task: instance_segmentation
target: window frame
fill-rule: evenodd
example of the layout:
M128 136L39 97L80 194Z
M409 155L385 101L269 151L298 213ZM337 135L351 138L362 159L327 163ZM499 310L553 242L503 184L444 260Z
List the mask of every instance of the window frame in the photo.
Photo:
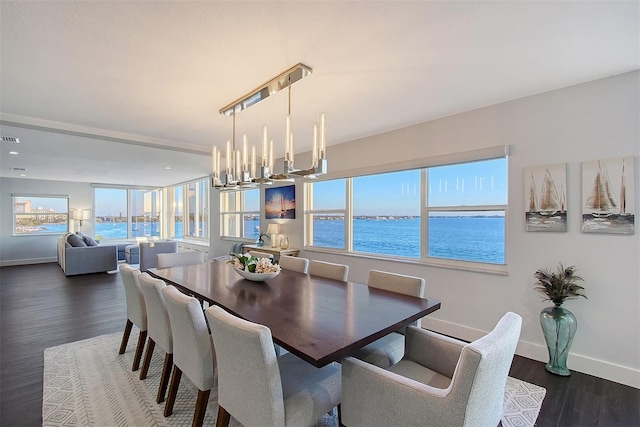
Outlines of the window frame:
M14 193L11 195L12 199L12 237L37 236L42 236L63 235L69 232L70 216L69 199L69 195L61 195L26 193ZM44 233L35 231L31 232L17 232L17 219L18 215L33 215L38 216L49 215L53 215L57 216L62 215L66 215L66 231L59 231L48 233ZM45 213L35 212L16 212L16 198L37 198L60 199L64 199L66 202L66 212Z
M260 229L262 223L261 202L262 196L264 189L241 189L235 190L221 191L219 195L219 204L220 202L219 217L220 221L219 234L221 239L228 239L236 241L250 242L254 242L257 236L252 238L248 237L244 237L245 233L245 215L252 215L258 218L258 225ZM246 204L245 197L246 191L259 191L258 210L254 211L250 211L246 209ZM236 216L236 220L238 225L238 236L226 234L227 228L225 224L226 218L231 216ZM235 196L235 206L231 208L230 197L233 193Z
M357 170L347 176L326 176L317 181L305 183L304 239L304 250L329 253L366 258L381 259L439 267L450 268L498 274L508 274L508 236L509 212L508 189L508 146L498 146L482 149L431 158L420 159L372 168ZM413 169L419 169L421 174L420 185L420 258L410 258L393 255L353 252L353 178L360 176L378 174ZM500 264L477 261L471 261L429 256L428 251L428 243L429 231L428 227L429 213L441 211L499 211L504 212L504 263ZM454 165L464 163L470 163L501 158L506 160L506 178L505 187L506 205L480 205L428 206L427 201L428 193L427 169L433 167ZM313 240L313 216L322 213L336 213L342 210L313 210L313 182L345 179L347 183L345 198L345 249L339 249L319 246L310 244Z

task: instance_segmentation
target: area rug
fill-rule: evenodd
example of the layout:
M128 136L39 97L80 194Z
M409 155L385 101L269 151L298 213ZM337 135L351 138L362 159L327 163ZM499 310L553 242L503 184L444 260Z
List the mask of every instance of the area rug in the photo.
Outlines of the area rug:
M118 355L121 333L110 334L46 349L44 355L43 405L43 426L191 426L195 405L196 387L183 375L172 416L165 418L163 414L164 403L159 405L155 402L161 371L163 355L159 349L155 350L147 379L139 381L139 371L132 372L131 367L138 335L133 332L125 354ZM546 392L544 388L509 377L506 387L502 425L506 427L522 427L534 425ZM210 396L203 425L215 425L217 413L217 391L213 389ZM336 410L316 423L316 427L338 427ZM236 427L241 426L232 417L230 425Z

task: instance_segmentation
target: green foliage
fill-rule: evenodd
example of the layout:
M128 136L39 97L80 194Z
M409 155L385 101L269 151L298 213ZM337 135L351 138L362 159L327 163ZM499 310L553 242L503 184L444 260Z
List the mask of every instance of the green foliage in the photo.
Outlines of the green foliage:
M551 301L557 306L562 305L565 300L581 297L587 298L584 292L584 288L576 283L584 280L575 274L575 266L571 266L566 268L560 263L555 271L548 269L541 269L537 270L534 276L538 281L534 288L544 295L543 301Z

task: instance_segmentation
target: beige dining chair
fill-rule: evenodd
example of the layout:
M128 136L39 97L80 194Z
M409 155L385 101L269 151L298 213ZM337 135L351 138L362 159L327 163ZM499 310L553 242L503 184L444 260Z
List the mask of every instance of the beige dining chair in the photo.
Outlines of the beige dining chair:
M132 366L132 370L135 371L139 369L147 335L147 316L145 302L138 281L139 270L127 264L121 264L119 268L122 281L124 286L127 311L127 319L119 351L119 354L125 354L126 348L131 332L134 325L139 328L140 332Z
M393 332L361 348L354 353L354 357L383 368L387 368L398 362L404 356L404 328L397 332ZM416 297L424 297L425 285L425 279L417 277L376 270L370 270L367 285L370 287L385 290ZM420 318L411 324L420 328L421 325Z
M329 279L343 281L347 281L349 269L348 265L327 262L323 261L315 260L311 260L309 266L309 274L313 276L323 277Z
M271 332L268 327L241 319L215 305L204 311L209 323L216 352L218 379L218 402L219 406L217 427L227 427L231 416L245 427L290 426L307 426L312 425L341 402L341 388L340 365L336 363L317 368L290 353L277 357L274 350Z
M156 344L165 352L164 362L157 395L156 402L160 403L164 401L168 384L173 366L173 343L171 330L171 326L162 290L167 284L162 280L153 278L147 273L141 273L138 277L139 284L144 298L147 312L148 328L148 341L146 351L141 370L140 377L141 380L146 379L151 360Z
M342 363L342 424L348 427L433 425L438 426L497 426L502 419L504 394L507 378L521 331L522 317L509 311L498 322L494 329L483 337L471 343L467 343L416 327L408 327L406 331L406 356L387 370L351 357L345 358Z
M248 252L250 256L256 257L260 259L264 258L273 259L274 257L274 255L270 253L252 250Z
M204 256L203 252L196 251L198 252L185 252L165 253L161 253L157 254L157 268L167 268L171 267L191 265L200 264L204 264Z
M172 414L181 377L183 372L198 389L198 393L192 426L197 427L202 425L210 392L214 385L214 363L212 343L203 311L197 299L186 295L177 290L174 286L170 285L162 289L171 325L174 354L173 359L174 365L169 392L163 415L166 417Z
M282 269L299 272L306 274L308 273L309 264L309 260L305 258L297 257L286 255L281 255L278 262Z

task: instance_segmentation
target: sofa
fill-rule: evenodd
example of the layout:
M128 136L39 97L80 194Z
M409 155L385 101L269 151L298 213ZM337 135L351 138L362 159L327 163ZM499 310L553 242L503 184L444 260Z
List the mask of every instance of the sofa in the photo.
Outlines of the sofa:
M101 245L90 237L77 233L67 233L58 240L57 251L57 257L58 263L66 276L110 271L117 270L118 258L118 245L110 244Z

